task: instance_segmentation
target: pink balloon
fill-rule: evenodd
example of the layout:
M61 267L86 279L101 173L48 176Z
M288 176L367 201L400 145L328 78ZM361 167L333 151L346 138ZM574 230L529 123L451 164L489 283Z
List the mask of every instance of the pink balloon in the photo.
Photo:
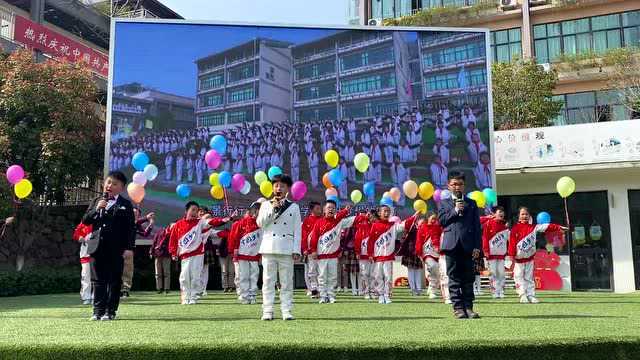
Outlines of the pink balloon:
M206 162L209 169L217 169L220 164L222 159L218 152L214 150L209 150L205 155L205 162Z
M235 191L240 192L244 186L244 185L246 181L243 175L239 173L237 173L233 175L232 180L232 187Z
M393 223L399 223L401 221L399 217L397 216L393 216L389 218L389 221Z
M326 189L325 193L325 197L336 196L338 195L338 193L336 189L332 187L331 187L327 189Z
M13 185L14 185L21 181L24 177L24 171L22 167L18 165L13 165L8 168L6 172L6 176L9 182Z
M436 189L433 194L433 200L437 203L439 203L441 200L441 194L442 190L440 189Z
M291 189L291 193L293 201L298 201L302 199L306 194L307 190L307 188L306 184L302 181L297 181L292 185Z

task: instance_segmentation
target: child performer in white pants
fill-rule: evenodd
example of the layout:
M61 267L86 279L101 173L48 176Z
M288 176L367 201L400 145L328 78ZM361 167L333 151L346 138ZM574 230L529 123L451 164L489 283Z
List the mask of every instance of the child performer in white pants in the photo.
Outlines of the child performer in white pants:
M310 258L310 235L317 221L322 218L323 209L319 202L311 201L309 204L309 215L302 221L301 237L301 249L302 253L306 258L304 270L305 270L305 282L307 290L307 295L314 299L319 297L318 286L318 260Z
M425 222L421 224L418 230L418 236L416 244L416 254L423 259L425 267L425 274L429 283L428 295L430 299L436 299L440 293L440 267L439 263L440 257L439 251L440 247L440 241L442 233L442 228L435 214L431 214Z
M237 259L239 284L238 288L240 293L239 296L242 304L256 304L257 284L259 273L259 264L260 256L258 253L262 238L262 233L256 222L256 218L260 207L260 203L254 201L250 206L243 218L232 225L229 235L229 243L233 245L233 253L234 259Z
M516 287L521 303L539 303L539 301L535 296L534 263L534 257L536 250L536 233L541 232L549 233L563 231L567 231L567 228L556 224L533 224L528 208L520 206L518 219L518 223L512 227L509 240L508 249L508 255L514 259L514 279L516 283Z
M399 223L394 223L389 221L392 210L390 206L383 204L378 207L379 220L372 224L369 236L373 246L368 249L368 255L374 259L374 275L380 304L390 304L391 300L390 296L393 279L393 263L395 259L395 244L398 236L411 229L419 212Z
M316 222L313 230L310 236L310 258L318 258L318 280L320 295L320 303L335 303L335 289L337 285L338 267L338 260L342 251L340 247L340 243L342 230L351 227L355 218L354 216L348 217L351 208L348 206L336 214L336 202L332 200L326 200L323 211L324 216Z
M354 221L355 232L354 249L359 264L360 284L360 295L364 295L365 300L371 300L374 292L373 281L373 259L368 256L368 248L372 245L369 240L369 235L371 224L377 220L377 214L373 209L368 213L357 215Z
M204 249L203 233L208 226L217 227L224 225L231 220L235 213L230 217L222 218L212 218L208 215L204 215L202 219L198 219L199 204L190 200L185 206L185 217L177 221L171 231L169 246L169 250L174 260L180 259L181 263L181 272L179 278L181 290L181 303L184 305L193 305L197 303L197 293L199 292L201 285L200 279L203 265Z
M84 225L80 224L73 233L73 240L80 242L80 249L79 254L81 266L81 285L80 294L83 305L91 305L93 301L93 289L91 279L91 257L88 252L88 244L85 240L85 237L91 235L91 228Z
M509 230L506 223L505 216L505 212L503 207L499 206L494 209L493 215L481 217L481 223L483 231L482 244L483 252L487 260L490 273L490 279L492 295L494 299L500 299L504 298L505 273L505 258L507 250L509 235Z

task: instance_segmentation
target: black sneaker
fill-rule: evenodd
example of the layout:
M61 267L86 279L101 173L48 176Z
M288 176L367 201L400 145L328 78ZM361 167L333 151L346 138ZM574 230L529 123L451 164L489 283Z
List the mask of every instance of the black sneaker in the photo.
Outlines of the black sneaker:
M311 293L311 298L314 299L315 299L319 298L319 292L317 290L313 290Z
M466 311L468 318L475 319L479 319L480 317L480 315L472 310L473 309L466 309Z
M164 292L161 290L157 290L157 294L161 294Z
M165 290L164 293L165 295L169 295L170 291L169 290Z
M458 309L454 310L454 317L457 319L466 319L469 317L467 313L464 309Z

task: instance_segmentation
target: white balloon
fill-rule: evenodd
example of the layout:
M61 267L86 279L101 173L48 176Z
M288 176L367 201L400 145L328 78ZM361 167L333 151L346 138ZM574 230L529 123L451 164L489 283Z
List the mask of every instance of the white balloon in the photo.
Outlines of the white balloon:
M138 171L133 174L133 182L140 185L145 186L147 181L147 177L145 176L144 172L140 171Z
M245 181L244 185L240 191L240 192L242 195L246 195L250 192L251 188L251 185L249 181Z
M151 164L147 164L149 165L146 165L143 171L144 174L147 180L152 181L157 177L158 173L158 169L155 165Z

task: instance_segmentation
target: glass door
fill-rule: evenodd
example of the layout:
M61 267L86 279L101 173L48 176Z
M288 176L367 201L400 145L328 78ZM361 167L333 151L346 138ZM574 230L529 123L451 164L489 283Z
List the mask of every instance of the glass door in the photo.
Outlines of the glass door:
M636 290L640 290L640 190L629 190L628 195L629 201L630 221L633 256L635 275Z

